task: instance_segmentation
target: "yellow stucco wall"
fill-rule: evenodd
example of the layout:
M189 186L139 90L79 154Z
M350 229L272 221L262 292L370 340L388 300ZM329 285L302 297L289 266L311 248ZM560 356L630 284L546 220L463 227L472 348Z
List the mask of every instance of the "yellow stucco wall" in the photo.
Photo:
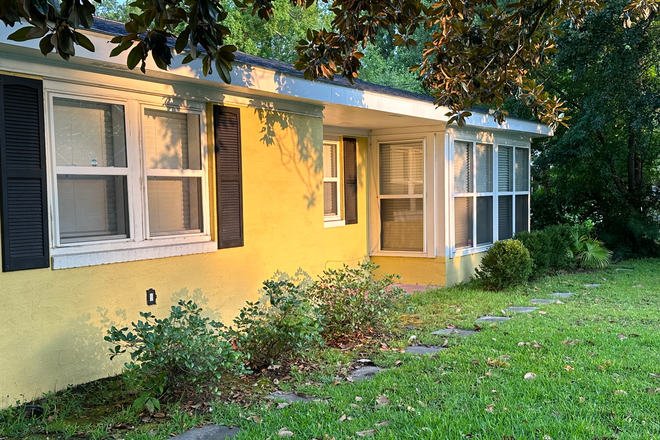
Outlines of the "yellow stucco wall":
M469 281L474 274L475 270L479 265L485 253L482 252L465 256L452 258L453 259L447 259L446 270L447 278L446 276L447 286L451 286Z
M368 256L367 245L368 224L367 219L367 158L368 138L355 138L357 142L358 188L358 223L336 227L325 227L323 233L324 246L326 259L323 267L336 269L341 267L345 264L352 266L363 260Z
M446 286L446 263L444 257L430 258L396 257L386 256L373 256L369 259L374 263L381 267L376 273L381 274L387 273L401 275L400 283L441 286Z
M139 312L148 310L163 317L177 298L192 298L225 322L229 322L246 300L256 300L262 282L278 270L294 273L300 266L311 275L320 273L329 261L356 261L366 254L366 138L359 141L359 224L331 229L324 229L322 191L322 122L320 118L258 110L244 106L241 110L245 246L239 248L225 249L212 253L62 270L46 269L0 273L0 296L2 300L2 318L0 322L0 408L20 400L31 400L47 392L117 373L121 370L123 359L108 360L107 352L109 345L102 340L110 325L124 325L139 318ZM145 290L154 287L158 296L158 306L146 307Z

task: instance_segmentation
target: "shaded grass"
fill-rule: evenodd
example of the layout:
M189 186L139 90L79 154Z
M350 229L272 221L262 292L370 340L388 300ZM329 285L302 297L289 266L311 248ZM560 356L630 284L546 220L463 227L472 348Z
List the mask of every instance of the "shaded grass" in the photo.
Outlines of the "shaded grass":
M102 420L87 421L79 417L91 400L77 396L61 396L66 415L47 421L21 421L6 415L0 421L0 437L30 438L30 432L56 432L59 437L113 438L108 426L122 422L134 423L137 429L121 432L121 439L163 439L205 422L239 426L242 430L237 439L275 439L284 426L299 439L356 438L356 432L374 429L376 439L608 439L660 439L660 378L648 374L660 374L660 260L640 260L617 266L635 269L631 272L609 269L544 278L524 288L498 293L484 292L470 285L416 294L409 299L409 314L402 317L402 331L388 345L403 349L413 334L420 344L443 344L446 338L429 334L448 325L470 329L478 315L503 315L503 309L511 305L530 305L531 298L552 298L551 292L575 292L572 298L560 299L564 304L539 305L539 310L547 313L511 314L511 321L484 326L478 334L467 338L447 337L449 349L433 356L413 356L394 351L350 352L328 349L314 356L319 368L311 373L293 373L294 380L279 387L327 398L324 402L290 405L283 408L257 400L248 409L235 404L215 403L210 413L197 415L171 404L163 423L140 426L139 416L119 406ZM370 381L350 384L344 378L352 361L367 354L376 364L389 368ZM116 389L97 389L95 400L104 404L123 395ZM385 394L391 403L378 406L377 398ZM586 288L586 283L601 283L599 288ZM529 372L537 375L534 380L522 379ZM416 326L414 330L403 330L403 324ZM376 427L386 420L389 424Z

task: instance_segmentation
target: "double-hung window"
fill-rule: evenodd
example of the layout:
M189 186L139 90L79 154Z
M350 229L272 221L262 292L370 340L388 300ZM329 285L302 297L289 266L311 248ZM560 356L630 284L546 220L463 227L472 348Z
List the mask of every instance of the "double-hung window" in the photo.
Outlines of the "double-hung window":
M454 249L463 252L484 248L496 241L511 238L515 232L528 230L529 206L529 149L488 143L455 140L454 145L453 171L454 185L453 203L454 209Z
M125 239L130 237L127 197L127 179L128 173L126 147L125 109L123 105L58 97L54 97L52 105L53 110L54 150L57 173L57 198L59 222L59 241L65 243Z
M323 187L324 217L325 221L336 221L341 220L340 173L340 151L338 142L323 142Z
M58 91L49 93L50 148L51 162L54 167L52 186L54 221L53 268L70 267L212 251L216 249L208 232L208 200L204 158L203 105L162 107L138 94L106 98L68 95Z
M420 252L425 250L424 241L424 142L406 142L404 143L383 143L379 145L379 165L380 175L379 196L380 218L380 246L382 251L397 251Z

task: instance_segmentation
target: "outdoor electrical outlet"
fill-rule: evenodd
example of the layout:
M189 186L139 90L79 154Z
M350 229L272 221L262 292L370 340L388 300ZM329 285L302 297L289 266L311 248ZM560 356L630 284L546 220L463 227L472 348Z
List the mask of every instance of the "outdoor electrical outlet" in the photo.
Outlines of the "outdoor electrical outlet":
M156 305L156 300L157 296L155 290L156 289L151 288L146 291L147 301L147 305Z

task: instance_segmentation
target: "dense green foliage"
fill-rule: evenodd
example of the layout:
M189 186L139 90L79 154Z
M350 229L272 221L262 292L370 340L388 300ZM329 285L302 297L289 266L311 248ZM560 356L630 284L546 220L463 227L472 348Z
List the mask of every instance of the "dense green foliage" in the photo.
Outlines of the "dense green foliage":
M594 221L597 234L615 253L616 258L657 254L660 235L660 81L656 69L660 62L660 22L655 12L635 26L627 28L621 19L625 4L622 0L609 2L607 8L588 17L583 27L577 29L566 26L563 35L558 38L558 50L549 66L538 74L540 80L565 101L571 129L560 128L555 137L535 142L536 153L533 163L532 223L535 230L552 224Z
M401 288L394 286L394 280L400 277L387 274L376 280L373 272L379 267L372 263L365 260L356 269L345 266L340 270L327 269L311 287L310 294L314 301L318 303L323 322L325 339L329 340L357 333L368 334L383 332L390 330L393 319L401 309L405 293Z
M557 226L550 226L540 230L527 231L516 233L514 239L520 241L529 252L534 262L533 267L532 278L538 278L564 270L569 270L576 267L576 260L569 253L569 248L573 241L573 235L574 227L567 225L561 225Z
M496 241L485 254L481 261L479 268L476 269L476 277L485 289L497 291L525 284L530 277L533 271L533 262L530 253L520 241L516 240Z
M136 407L147 406L150 410L159 405L157 396L162 395L168 388L178 386L185 383L206 384L219 381L224 372L244 372L242 359L239 352L234 350L228 336L221 323L202 316L202 309L191 301L180 300L177 306L172 306L169 318L158 319L151 312L139 312L144 319L132 324L132 331L126 327L119 329L113 326L104 339L115 346L110 350L113 358L117 355L130 351L131 361L126 364L126 378L147 389L136 401Z
M263 290L264 298L262 302L248 303L240 311L228 333L236 343L238 348L245 357L248 364L253 370L257 371L264 367L303 355L305 350L319 346L322 342L321 333L322 329L321 324L322 319L317 308L310 302L306 294L306 281L300 277L292 280L285 277L285 279L265 281Z

